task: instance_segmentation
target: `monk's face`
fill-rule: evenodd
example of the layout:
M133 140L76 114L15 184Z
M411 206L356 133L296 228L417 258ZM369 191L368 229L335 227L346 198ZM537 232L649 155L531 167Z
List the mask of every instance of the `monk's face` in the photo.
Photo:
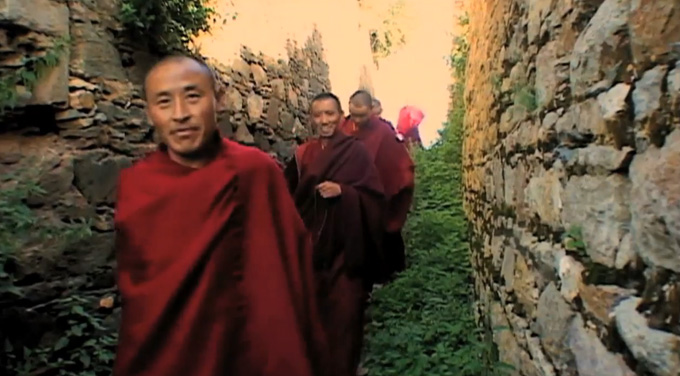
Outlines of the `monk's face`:
M349 107L350 115L350 119L358 126L363 126L367 124L372 114L372 106L363 105L359 103L354 103L350 102Z
M205 67L190 59L182 59L163 63L152 70L146 80L147 114L169 152L181 158L198 158L216 132L216 109L217 101L212 77Z
M333 99L320 99L312 103L310 114L313 125L321 137L331 137L334 133L342 118L343 114L338 105Z

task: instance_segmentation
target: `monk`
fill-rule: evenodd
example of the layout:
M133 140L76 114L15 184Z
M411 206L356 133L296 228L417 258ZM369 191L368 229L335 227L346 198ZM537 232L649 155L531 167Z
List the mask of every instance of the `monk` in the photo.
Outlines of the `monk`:
M319 297L322 317L326 328L332 361L331 367L337 376L355 376L359 364L362 347L365 304L368 296L370 269L377 264L382 233L383 187L369 151L357 140L340 132L337 128L344 117L339 100L333 93L322 93L313 98L310 105L310 120L320 136L300 146L285 171L297 207L307 227L314 235L315 243L314 258L319 284Z
M386 123L393 129L394 129L394 127L391 122L384 118L382 116L383 111L381 103L378 99L374 98L372 100L372 113L380 120Z
M397 128L397 133L403 137L405 143L410 147L422 147L422 143L419 132L419 127L425 116L421 110L413 106L405 106L400 110Z
M188 57L170 57L161 61L150 70L145 81L147 114L162 142L157 150L121 173L115 215L118 284L122 299L122 319L114 376L259 376L324 375L327 349L314 290L311 240L290 196L281 170L269 156L259 150L237 144L221 137L217 131L216 108L220 98L214 76L205 64Z
M366 146L376 166L384 188L387 206L384 224L383 244L386 266L382 269L385 273L376 276L376 283L383 283L396 272L404 271L406 265L405 256L405 247L401 232L406 220L413 199L414 187L414 164L405 146L388 124L378 119L372 112L372 97L367 91L359 90L350 97L349 110L351 115L340 125L344 133L355 136Z

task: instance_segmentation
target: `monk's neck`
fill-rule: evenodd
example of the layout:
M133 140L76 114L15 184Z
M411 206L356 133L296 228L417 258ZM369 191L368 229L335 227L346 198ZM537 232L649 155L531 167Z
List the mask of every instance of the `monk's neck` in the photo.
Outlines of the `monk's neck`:
M201 150L191 155L181 155L167 148L168 157L173 161L178 164L188 168L197 169L204 167L214 160L217 156L221 144L221 140L217 139L202 147Z

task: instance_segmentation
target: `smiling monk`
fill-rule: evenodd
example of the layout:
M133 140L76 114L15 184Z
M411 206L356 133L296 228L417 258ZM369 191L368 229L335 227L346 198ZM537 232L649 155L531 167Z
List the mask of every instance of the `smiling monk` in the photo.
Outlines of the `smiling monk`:
M169 57L153 67L146 78L145 89L148 116L162 141L159 149L121 173L115 215L118 283L122 299L122 320L114 376L313 376L325 374L326 345L314 293L311 240L288 192L285 180L278 166L264 152L220 138L216 124L216 108L220 98L212 72L205 64L188 57Z
M326 328L331 354L331 368L335 376L355 376L359 363L362 345L365 303L370 282L371 268L377 264L382 232L383 191L379 176L368 150L355 138L344 134L337 129L342 119L342 110L338 98L330 93L323 93L316 96L310 103L310 119L320 136L300 146L286 170L286 175L298 209L307 227L314 235L314 262L319 284L319 298L322 318Z
M387 202L387 210L384 226L383 246L386 262L384 270L386 274L375 276L376 282L384 282L392 274L403 270L406 266L405 255L405 248L401 232L407 218L413 198L415 181L414 171L415 167L406 147L399 139L393 128L373 114L373 103L372 96L367 91L359 90L350 97L349 109L350 115L340 126L344 133L355 136L366 146L377 168L384 189Z

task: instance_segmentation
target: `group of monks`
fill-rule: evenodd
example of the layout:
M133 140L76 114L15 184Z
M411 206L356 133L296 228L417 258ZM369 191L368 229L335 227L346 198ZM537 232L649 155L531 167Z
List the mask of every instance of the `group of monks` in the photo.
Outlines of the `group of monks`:
M380 115L369 92L359 90L349 99L349 115L345 117L340 100L332 93L318 94L310 103L309 118L318 136L299 146L284 171L264 152L221 137L216 122L222 94L209 67L197 59L175 55L158 62L147 74L144 85L147 114L161 140L159 148L120 174L115 215L117 276L122 303L122 316L114 376L355 376L361 355L365 305L373 285L386 282L405 267L405 250L401 233L413 198L415 168L402 137Z

